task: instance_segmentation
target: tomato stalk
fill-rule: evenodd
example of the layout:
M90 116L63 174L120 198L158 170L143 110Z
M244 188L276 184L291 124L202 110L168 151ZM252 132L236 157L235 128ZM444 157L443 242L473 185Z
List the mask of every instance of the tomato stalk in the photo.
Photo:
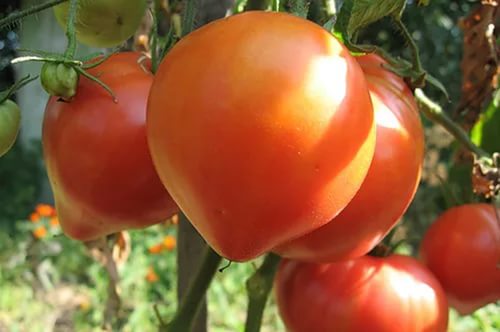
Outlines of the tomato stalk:
M325 12L328 17L330 17L334 15L336 15L336 4L335 0L322 0L322 4Z
M15 12L9 15L4 18L0 19L0 30L3 30L3 28L12 24L30 15L35 14L49 8L68 1L69 0L52 0L33 6L21 11Z
M191 283L187 291L186 295L183 299L172 321L165 326L160 326L160 331L167 332L190 332L193 324L201 305L202 301L217 270L222 259L213 249L208 246L201 266L195 278Z
M308 13L309 7L309 1L305 0L290 0L289 2L291 13L292 13L297 16L304 18L306 18Z
M408 44L409 47L412 54L412 59L413 69L414 69L416 73L423 73L425 72L422 66L419 54L419 50L417 45L413 39L410 33L404 23L398 18L394 18L394 22L396 26L400 31Z
M442 107L427 97L421 88L417 88L414 92L419 108L424 115L432 121L441 125L459 142L466 148L475 154L479 157L489 158L489 155L471 141L467 133L459 126L443 111Z
M281 258L273 253L269 253L265 258L264 261L257 271L246 281L246 286L248 297L248 305L247 318L245 326L245 332L259 332L261 327L263 314L268 297L273 285L273 281Z
M153 20L152 35L151 50L151 54L152 72L155 73L158 67L160 61L158 51L157 49L159 36L158 35L158 23L160 19L161 15L161 0L155 0L153 6Z
M6 90L0 92L0 104L7 100L9 98L20 89L31 82L37 79L39 77L37 76L33 77L33 78L28 75L16 82Z
M78 8L78 0L70 0L69 13L68 11L69 16L68 17L66 33L68 44L66 50L64 54L65 58L69 59L73 59L75 55L76 51L76 35L75 24L76 16Z
M270 0L248 0L244 10L246 11L253 10L264 10L268 8L271 4L272 1Z
M182 17L182 33L181 37L183 37L190 33L194 28L194 23L197 12L197 11L199 0L186 0L185 6Z

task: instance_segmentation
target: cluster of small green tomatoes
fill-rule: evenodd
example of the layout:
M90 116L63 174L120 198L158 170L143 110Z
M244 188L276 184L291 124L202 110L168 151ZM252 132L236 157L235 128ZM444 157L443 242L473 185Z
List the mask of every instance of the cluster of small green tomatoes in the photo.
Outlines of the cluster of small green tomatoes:
M294 332L363 331L447 331L449 304L465 314L500 298L500 230L494 208L485 204L471 204L450 209L436 221L425 236L421 248L421 261L405 256L376 257L367 255L393 228L409 206L419 184L424 153L424 136L415 99L403 79L383 67L386 62L376 55L352 56L344 45L323 28L307 20L285 13L252 11L218 20L183 37L163 59L156 74L151 73L149 61L137 52L117 53L87 71L112 90L114 98L94 81L76 74L74 93L63 101L56 92L47 103L43 125L44 157L62 229L70 237L84 241L129 228L148 227L182 210L209 245L222 256L233 261L248 261L271 251L283 257L275 281L278 305L287 329ZM77 39L95 46L105 46L128 39L141 20L134 21L133 29L117 32L119 24L111 25L104 35L94 29L94 15L87 16L83 6L77 20ZM60 82L72 76L57 68L49 76ZM123 18L136 9L126 8L114 22L129 22ZM7 102L0 111L7 107L18 121L18 109ZM56 7L57 19L63 23L61 11L66 7Z

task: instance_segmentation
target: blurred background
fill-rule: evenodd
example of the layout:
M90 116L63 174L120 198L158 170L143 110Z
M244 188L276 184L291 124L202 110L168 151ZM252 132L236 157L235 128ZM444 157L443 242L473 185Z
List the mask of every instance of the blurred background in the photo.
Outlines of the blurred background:
M98 248L90 249L63 236L60 231L43 164L40 141L43 110L48 97L38 84L30 84L16 96L22 110L22 130L14 149L0 160L0 331L100 331L107 309L113 304L109 298L110 276ZM158 323L153 304L164 317L172 314L175 308L176 266L176 236L177 222L175 218L145 230L125 232L116 238L112 254L119 269L118 295L122 304L116 329L122 331L154 331ZM452 101L448 102L436 91L429 91L450 114L454 115L460 99L462 77L460 65L463 52L463 32L459 27L460 20L469 14L479 1L453 0L431 0L429 7L418 7L410 0L403 19L420 48L424 68L446 85ZM449 135L442 129L424 121L426 127L427 149L425 166L421 185L415 199L397 231L397 236L407 240L400 250L414 255L425 228L449 205L450 192L461 200L470 202L470 165L462 161L460 152ZM63 51L66 44L64 34L55 21L51 9L23 20L6 30L0 31L0 90L5 89L17 79L29 73L36 75L39 71L39 65L30 63L11 67L8 62L17 55L14 49L25 48ZM242 331L246 312L246 295L243 281L255 270L256 262L242 264L234 264L218 275L209 292L210 331ZM460 317L452 311L450 331L500 331L500 306L490 305L467 317ZM404 51L404 42L388 21L382 20L359 36L360 40L380 45L397 55L409 56ZM218 0L203 0L198 22L202 23L244 4L244 1ZM265 314L263 331L285 331L272 301ZM34 0L1 0L0 18L19 8L40 2ZM79 45L79 54L87 54L92 50Z

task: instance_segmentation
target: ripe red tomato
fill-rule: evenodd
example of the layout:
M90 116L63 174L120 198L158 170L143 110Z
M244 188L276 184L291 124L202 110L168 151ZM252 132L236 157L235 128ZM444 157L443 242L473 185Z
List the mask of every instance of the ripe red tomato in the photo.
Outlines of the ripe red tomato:
M427 268L414 259L407 256L394 255L384 258L365 256L356 259L327 264L308 263L289 260L284 260L279 267L275 282L277 301L280 314L289 332L365 332L370 331L379 332L443 332L447 331L448 315L448 308L445 294L437 280Z
M284 13L254 11L233 16L208 24L180 41L166 57L160 66L151 90L148 105L148 138L153 159L162 181L180 207L205 239L218 253L233 261L244 261L255 257L290 239L304 234L326 223L347 205L361 185L373 156L375 133L372 107L363 73L356 61L343 45L322 28L309 21Z
M176 206L161 183L155 170L148 150L146 132L146 105L149 90L154 76L139 64L138 60L141 55L137 53L122 53L114 56L89 72L98 77L115 92L118 102L114 102L112 97L99 85L83 77L80 80L76 96L69 102L60 101L54 97L50 98L46 107L43 129L43 139L44 157L51 185L53 190L61 226L66 234L78 240L88 240L127 228L134 228L147 226L163 220L176 212Z
M376 55L367 55L357 58L366 76L374 107L377 130L375 154L367 176L357 194L344 210L328 224L302 237L275 249L282 256L295 259L319 262L327 262L358 257L368 253L391 229L406 210L414 196L419 183L424 152L424 135L416 103L410 90L402 79L382 67L384 61Z
M422 260L438 278L447 294L450 305L463 315L469 314L487 304L500 300L500 225L494 210L492 206L487 204L469 204L451 208L441 215L430 227L424 236L421 244L420 253Z

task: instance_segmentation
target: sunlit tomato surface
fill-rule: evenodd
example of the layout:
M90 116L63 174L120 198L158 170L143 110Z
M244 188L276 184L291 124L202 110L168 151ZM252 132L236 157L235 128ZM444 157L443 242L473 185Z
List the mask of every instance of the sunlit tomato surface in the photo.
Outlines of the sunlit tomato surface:
M373 157L375 130L372 107L363 73L356 61L338 41L322 28L306 20L288 14L268 12L248 12L216 21L201 28L180 41L162 62L155 78L148 103L148 137L153 159L162 180L172 196L200 233L217 252L230 260L241 261L253 258L283 242L306 233L326 223L343 209L359 188Z
M12 101L8 99L0 103L0 158L7 153L15 143L20 127L21 117L21 113L19 108L17 104Z
M445 294L438 281L427 268L411 257L395 255L385 258L365 256L351 260L328 264L321 264L284 260L279 267L275 282L277 301L280 314L289 332L446 332L448 320L448 308Z
M88 240L123 229L147 226L167 218L176 211L176 206L161 183L153 166L147 145L145 122L147 97L153 78L152 74L138 62L141 55L137 53L122 53L113 56L90 72L98 77L108 85L116 95L117 102L100 86L83 77L80 80L76 96L69 102L64 102L52 97L47 104L43 127L43 139L44 157L50 181L54 194L60 222L64 232L75 239Z
M146 10L147 3L146 0L79 0L76 15L75 23L76 37L82 43L90 46L99 47L113 47L122 43L132 36L139 26ZM54 7L54 12L57 22L66 30L70 5L69 1Z
M374 108L377 130L375 154L367 176L355 197L343 211L329 223L305 236L277 248L276 252L285 257L308 261L325 262L358 257L368 253L387 233L404 213L414 196L420 179L424 150L424 135L417 108L412 93L402 79L382 67L383 60L374 54L357 58L366 76Z
M450 305L462 314L469 314L487 304L500 300L500 225L494 210L492 206L487 204L468 204L449 209L438 218L429 228L422 241L420 251L421 259L438 278L447 294Z

